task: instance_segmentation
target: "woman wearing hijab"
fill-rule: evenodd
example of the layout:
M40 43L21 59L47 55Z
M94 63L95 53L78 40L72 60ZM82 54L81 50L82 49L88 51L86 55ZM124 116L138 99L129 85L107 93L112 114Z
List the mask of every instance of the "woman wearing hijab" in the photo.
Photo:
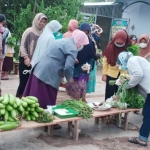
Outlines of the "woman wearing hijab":
M89 44L84 46L82 51L79 51L77 56L77 60L75 65L74 68L73 79L74 77L74 83L68 83L66 87L67 94L74 99L78 100L81 99L86 102L85 98L86 94L86 88L88 80L89 74L88 72L82 69L82 66L87 63L89 64L91 69L89 70L93 70L94 66L94 62L95 50L93 42L90 38L89 36L91 29L89 24L87 23L82 23L80 27L80 31L81 30L86 33L87 36L89 40Z
M42 32L44 27L47 22L47 17L42 13L38 13L35 17L32 24L32 27L29 28L25 30L22 36L20 48L19 55L19 81L20 81L16 96L21 98L25 88L27 82L29 77L29 74L23 74L24 69L25 70L29 70L31 69L30 62L32 58L36 45L38 39Z
M98 51L99 43L100 39L100 35L103 31L101 27L100 26L96 24L92 24L91 27L91 38L93 42L95 47L96 53L95 59L94 66L93 70L91 71L89 75L89 79L87 85L86 92L89 93L95 92L96 82L97 66L97 65L96 61L99 59L100 59L100 55Z
M0 67L2 71L3 61L5 57L5 43L9 33L9 30L3 26L6 24L6 18L4 14L0 14L0 50L2 51L1 55L2 59L0 62L1 62L0 66L1 65Z
M47 108L47 105L54 105L56 104L57 94L58 89L60 84L62 75L64 75L67 80L68 83L72 83L75 81L72 79L75 60L78 52L83 46L84 45L89 44L88 39L84 32L83 32L79 30L75 30L72 34L72 37L68 38L64 38L55 41L52 47L46 49L46 53L45 54L34 66L23 95L24 96L34 96L38 98L40 106L41 107L45 109Z
M78 21L77 20L73 20L73 19L69 21L68 28L68 32L64 33L63 38L69 38L72 34L74 30L78 29Z
M68 32L64 33L63 38L67 38L71 37L72 34L74 30L78 29L78 21L76 20L70 20L68 24ZM63 75L61 82L60 87L66 88L66 80L64 76Z
M109 81L112 80L116 80L120 73L121 74L125 74L126 72L119 69L119 68L116 64L118 56L121 52L126 51L126 48L131 45L131 41L126 31L124 30L119 30L115 35L110 43L109 43L104 51L103 56L104 54L103 62L103 66L102 71L103 75L101 80L106 82L105 96L105 100L113 96L117 91L117 87L118 86L114 85L115 86L109 85Z
M143 57L149 61L150 63L150 39L148 35L144 34L142 35L141 35L138 41L138 44L140 48L139 56Z
M33 67L36 62L37 61L43 57L43 56L46 52L46 50L52 46L55 41L55 33L57 33L62 27L62 26L57 20L53 20L49 22L45 27L39 39L38 40L35 50L31 63L31 64Z
M9 33L5 43L5 56L2 68L3 74L2 78L0 79L3 80L9 80L8 73L12 71L13 69L13 60L14 48L9 46L7 43L8 38L12 36L11 35L10 30Z
M127 69L130 76L131 77L127 85L126 84L126 89L129 89L138 86L138 89L141 94L145 99L145 103L143 107L143 113L142 111L143 119L143 123L141 127L139 132L139 136L135 138L130 138L128 141L131 143L137 144L144 147L148 145L148 139L150 132L150 74L150 63L145 59L139 56L133 56L133 54L128 52L123 52L119 54L118 58L118 62L121 62L122 66L124 66L123 70L124 69Z

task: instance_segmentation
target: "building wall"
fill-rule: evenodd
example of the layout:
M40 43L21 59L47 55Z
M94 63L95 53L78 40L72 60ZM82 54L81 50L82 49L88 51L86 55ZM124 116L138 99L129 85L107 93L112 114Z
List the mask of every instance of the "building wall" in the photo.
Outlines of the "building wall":
M129 32L130 35L133 34L137 35L138 38L141 34L145 33L149 35L150 37L150 6L146 4L142 3L136 3L130 6L126 9L124 10L123 14L123 18L128 18L130 19Z

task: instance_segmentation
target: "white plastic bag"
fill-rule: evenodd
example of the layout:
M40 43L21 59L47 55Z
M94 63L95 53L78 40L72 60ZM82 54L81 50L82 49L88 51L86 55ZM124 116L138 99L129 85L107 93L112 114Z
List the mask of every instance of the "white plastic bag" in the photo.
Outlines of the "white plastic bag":
M64 84L68 83L67 82L66 78L64 77L61 78L61 83Z
M54 106L48 105L46 111L48 111L52 116L53 114L54 113L52 107Z

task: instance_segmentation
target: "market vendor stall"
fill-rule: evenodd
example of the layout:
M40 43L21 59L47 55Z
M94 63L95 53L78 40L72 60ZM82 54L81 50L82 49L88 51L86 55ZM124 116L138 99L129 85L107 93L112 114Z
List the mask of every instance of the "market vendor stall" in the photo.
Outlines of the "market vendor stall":
M81 131L79 127L79 121L84 119L95 118L97 125L98 123L99 118L104 117L110 115L117 115L117 121L116 125L120 127L120 119L119 121L120 114L124 113L125 115L124 116L123 129L127 130L128 124L128 116L129 112L133 112L138 110L140 109L126 109L122 110L118 108L115 108L107 107L111 105L109 105L104 103L104 104L98 106L94 103L95 106L92 107L90 104L86 104L81 101L69 100L64 101L61 105L57 105L52 107L50 106L51 109L44 110L41 108L39 106L37 98L32 96L24 97L21 100L17 98L11 94L5 94L4 97L0 97L0 120L1 118L0 125L0 131L16 130L21 129L36 128L41 127L48 126L48 132L51 137L53 134L53 126L57 124L60 124L66 122L68 125L68 131L70 136L74 136L73 137L74 140L78 140L79 136L79 134Z

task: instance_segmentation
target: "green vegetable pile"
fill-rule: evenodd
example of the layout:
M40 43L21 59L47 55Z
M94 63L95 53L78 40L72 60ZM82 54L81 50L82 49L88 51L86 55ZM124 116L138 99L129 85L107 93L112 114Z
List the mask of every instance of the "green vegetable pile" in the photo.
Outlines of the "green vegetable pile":
M39 116L40 117L36 118L36 121L40 123L44 123L53 122L54 118L55 120L54 116L52 116L49 112L45 111L44 111L40 113L39 112Z
M10 130L16 128L20 125L20 121L24 118L28 121L32 121L30 120L36 121L41 117L41 113L42 115L43 113L43 118L48 118L48 117L47 113L44 113L44 111L43 109L39 107L38 99L37 98L32 96L22 97L22 99L17 98L13 95L9 93L10 94L6 94L2 97L0 97L0 125L2 124L2 127L0 126L1 131L2 130ZM45 119L44 122L49 122L54 121L51 119ZM46 114L46 116L44 116L44 114ZM4 125L4 129L3 127ZM50 114L49 115L50 117Z
M62 107L69 108L70 108L78 112L78 116L81 117L83 117L85 119L91 118L92 116L93 111L92 108L91 109L88 105L83 102L82 101L82 100L77 101L75 100L66 100L62 103Z
M132 44L131 46L127 47L127 51L132 52L134 56L138 56L139 54L139 50L140 52L139 46L137 45Z
M122 103L126 103L129 105L126 107L131 108L142 108L144 104L145 100L144 99L140 94L138 91L139 90L135 87L130 89L126 89L126 86L128 82L128 80L124 81L126 82L123 82L121 86L119 86L116 94L117 100L121 102ZM114 85L115 82L114 81L110 81L109 83L110 85Z
M145 102L145 100L141 95L141 93L140 95L137 88L132 88L127 90L126 91L126 96L125 100L128 105L128 108L142 108Z

